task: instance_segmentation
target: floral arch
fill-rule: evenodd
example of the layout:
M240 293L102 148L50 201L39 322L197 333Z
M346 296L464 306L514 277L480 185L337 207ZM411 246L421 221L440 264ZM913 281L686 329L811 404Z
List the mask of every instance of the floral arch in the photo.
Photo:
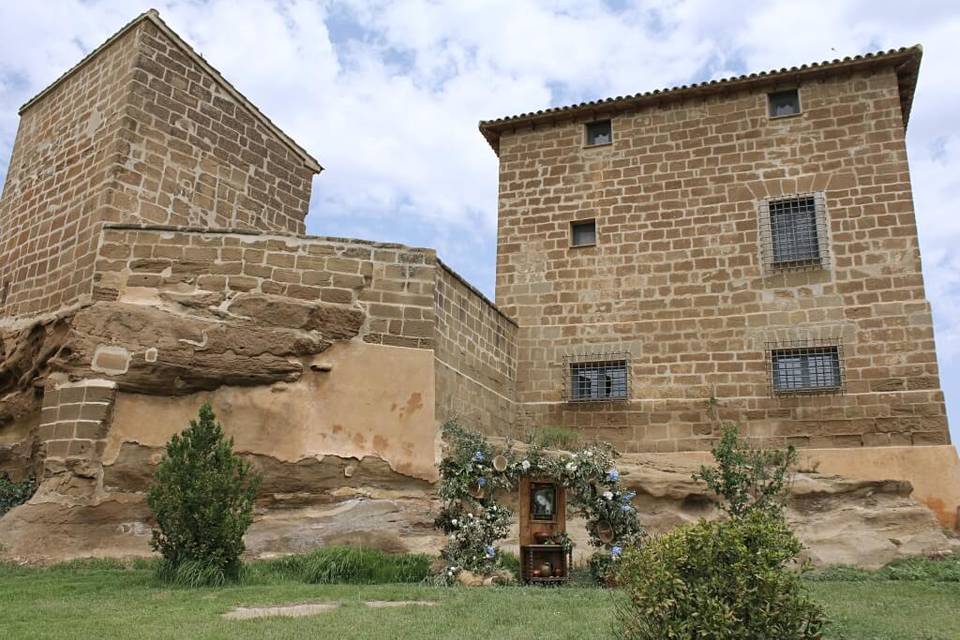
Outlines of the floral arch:
M632 503L635 493L623 489L614 461L616 454L612 446L606 443L596 443L564 457L547 456L542 448L532 446L519 452L509 440L504 447L492 445L482 434L465 430L452 421L443 426L443 436L448 448L439 466L441 479L438 493L444 505L434 524L448 535L448 542L441 554L447 564L445 576L449 583L463 570L489 575L501 565L502 556L494 544L507 535L513 516L512 511L497 500L505 492L515 491L522 476L529 475L552 479L566 488L568 510L586 519L590 543L596 550L590 561L591 569L597 580L604 580L624 548L638 544L645 536ZM568 537L561 542L566 546L573 546Z

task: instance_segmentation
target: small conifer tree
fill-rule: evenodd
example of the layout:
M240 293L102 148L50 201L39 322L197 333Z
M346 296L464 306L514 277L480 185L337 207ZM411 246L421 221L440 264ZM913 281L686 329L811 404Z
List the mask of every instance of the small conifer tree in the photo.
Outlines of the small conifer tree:
M158 573L165 580L188 585L220 584L238 578L242 565L240 557L244 550L243 535L251 523L255 496L261 480L248 463L233 453L233 439L226 439L209 402L200 408L198 420L192 420L188 428L172 437L167 444L165 456L159 464L147 496L147 502L156 520L151 542L153 548L163 556Z

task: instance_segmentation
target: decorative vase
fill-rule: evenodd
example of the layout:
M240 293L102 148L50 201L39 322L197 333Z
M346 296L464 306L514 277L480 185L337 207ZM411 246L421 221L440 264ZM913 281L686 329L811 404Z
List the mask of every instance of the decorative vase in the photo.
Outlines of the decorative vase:
M540 572L543 577L550 577L553 573L553 568L550 562L544 561L540 567Z
M596 526L596 534L598 538L602 543L607 544L613 540L614 536L613 528L608 521L600 521Z
M494 457L492 461L492 465L495 470L499 472L502 472L506 470L508 465L508 459L503 455L501 454Z
M546 544L550 537L549 533L545 532L534 532L534 538L537 544Z
M532 571L532 575L534 578L538 578L541 577L541 571L538 569L533 569Z
M554 569L553 576L558 578L563 577L563 570L562 566L558 566Z

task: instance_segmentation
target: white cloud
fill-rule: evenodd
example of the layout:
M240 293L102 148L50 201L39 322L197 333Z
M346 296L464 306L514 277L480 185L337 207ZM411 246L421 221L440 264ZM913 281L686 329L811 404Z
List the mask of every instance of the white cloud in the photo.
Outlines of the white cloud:
M165 19L243 92L329 169L317 180L309 224L311 232L360 235L438 247L445 258L488 292L492 291L496 208L496 159L475 127L480 120L586 99L626 94L750 71L794 65L878 49L924 43L925 53L908 139L928 293L936 312L938 341L946 391L960 428L960 263L955 247L960 245L960 123L960 86L955 73L955 48L960 39L960 12L954 2L850 0L823 2L772 1L658 0L642 3L564 0L392 1L319 3L306 0L163 0L156 3ZM133 16L127 0L61 0L0 3L0 172L4 171L16 130L16 108Z

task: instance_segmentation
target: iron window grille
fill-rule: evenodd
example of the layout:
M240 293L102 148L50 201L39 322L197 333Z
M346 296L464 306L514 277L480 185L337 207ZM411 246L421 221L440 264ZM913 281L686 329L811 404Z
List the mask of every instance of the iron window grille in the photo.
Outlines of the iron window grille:
M630 379L629 353L604 353L567 356L564 360L565 381L564 394L565 401L573 403L620 401L629 399Z
M773 118L791 116L801 113L798 89L789 89L768 94L769 116Z
M612 133L612 124L611 120L604 120L588 123L585 126L586 146L591 146L611 144L613 142Z
M770 272L826 269L829 265L829 248L827 230L825 199L823 193L794 195L781 198L762 201L759 208L761 249L763 266Z
M842 393L845 387L845 376L841 341L834 339L808 339L776 343L767 343L767 361L771 391L773 395L825 394Z
M596 224L595 220L588 220L575 222L571 223L571 246L575 247L588 246L592 246L596 244Z

